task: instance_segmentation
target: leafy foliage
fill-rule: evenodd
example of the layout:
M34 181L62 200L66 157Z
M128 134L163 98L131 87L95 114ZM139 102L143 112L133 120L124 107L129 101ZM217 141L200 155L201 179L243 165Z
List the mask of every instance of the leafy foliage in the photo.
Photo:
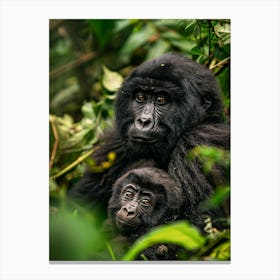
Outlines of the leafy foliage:
M203 246L205 242L205 238L194 228L190 226L187 222L179 222L181 223L176 223L168 225L165 225L153 230L149 233L144 236L145 237L140 238L123 258L123 260L132 260L142 251L147 248L156 244L163 243L168 243L180 245L188 250L194 250L199 248Z
M95 217L89 213L84 213L77 215L77 211L73 213L69 212L64 208L60 209L52 208L53 212L50 216L50 260L85 260L94 259L97 253L105 249L105 241L99 230Z
M203 169L205 173L209 173L213 168L214 164L221 164L225 166L225 167L229 167L230 163L230 156L229 152L220 148L205 146L198 146L191 150L191 151L187 156L187 160L193 161L195 158L199 158L203 165Z
M111 247L102 237L98 220L105 213L89 213L77 207L74 213L69 211L65 204L65 193L82 175L87 166L95 173L111 167L115 159L115 153L108 154L108 159L98 166L90 156L99 142L104 131L111 126L114 118L113 106L116 92L124 78L133 67L148 59L154 58L170 51L180 52L211 69L219 81L225 106L225 117L229 119L230 111L230 20L178 20L174 19L156 20L131 19L123 20L93 20L50 20L50 152L50 259L83 260L98 258L100 251L107 251L106 260L116 259ZM210 221L208 225L208 235L204 236L186 222L162 226L142 237L121 259L126 260L133 260L138 253L153 244L165 242L180 245L187 253L181 257L185 260L228 260L230 256L230 231L220 232L213 228ZM187 160L200 160L206 173L218 165L228 170L228 183L218 187L214 196L200 206L204 209L214 208L223 204L229 196L230 191L229 182L230 156L226 151L203 146L196 148L187 156Z

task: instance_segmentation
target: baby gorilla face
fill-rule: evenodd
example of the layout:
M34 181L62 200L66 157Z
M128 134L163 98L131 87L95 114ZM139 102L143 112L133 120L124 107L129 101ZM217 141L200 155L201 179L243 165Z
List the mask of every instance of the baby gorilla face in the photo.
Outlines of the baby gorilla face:
M132 184L127 184L123 189L121 193L120 200L121 209L117 212L116 217L116 224L120 231L130 230L139 228L137 226L144 224L143 218L151 214L153 210L157 200L159 200L152 191Z
M142 233L155 226L173 221L182 203L182 196L181 189L171 176L163 170L152 167L146 167L131 170L120 178L117 181L113 187L113 193L109 202L108 213L115 226L122 234L127 235L131 233Z

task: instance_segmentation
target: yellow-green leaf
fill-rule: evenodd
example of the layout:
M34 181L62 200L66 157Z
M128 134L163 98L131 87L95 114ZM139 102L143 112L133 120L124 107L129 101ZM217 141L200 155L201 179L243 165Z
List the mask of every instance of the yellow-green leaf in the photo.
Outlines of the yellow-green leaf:
M140 252L149 247L156 244L161 243L171 243L179 245L183 247L188 250L198 249L205 244L205 238L200 234L198 230L186 222L179 222L174 224L160 226L160 227L156 228L136 241L132 247L123 258L123 260L133 260Z
M102 81L103 86L108 90L112 92L117 91L120 87L123 81L123 80L122 76L118 73L110 70L104 66L103 67L103 71L104 73Z

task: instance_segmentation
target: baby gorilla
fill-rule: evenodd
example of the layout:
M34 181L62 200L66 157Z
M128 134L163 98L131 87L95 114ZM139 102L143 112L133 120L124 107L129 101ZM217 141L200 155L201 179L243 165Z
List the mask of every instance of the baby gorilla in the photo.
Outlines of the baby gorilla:
M108 211L109 219L105 222L104 229L112 240L112 247L117 246L119 250L126 251L135 240L146 233L152 228L159 225L170 223L177 218L182 201L182 190L175 181L168 173L160 169L153 167L146 167L131 170L117 180L113 187L113 192L109 202ZM176 259L176 253L175 246L158 244L142 252L146 258L151 260L166 259Z

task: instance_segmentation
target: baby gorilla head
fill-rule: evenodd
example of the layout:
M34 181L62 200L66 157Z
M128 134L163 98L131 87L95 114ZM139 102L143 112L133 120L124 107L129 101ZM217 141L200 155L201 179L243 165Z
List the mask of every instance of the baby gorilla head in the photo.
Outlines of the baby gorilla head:
M152 227L162 224L168 223L176 219L178 211L182 202L182 196L181 189L172 177L171 177L164 171L157 168L145 167L146 168L133 169L118 179L113 187L113 193L109 202L108 213L111 220L120 233L124 235L128 235L132 233L142 234Z

